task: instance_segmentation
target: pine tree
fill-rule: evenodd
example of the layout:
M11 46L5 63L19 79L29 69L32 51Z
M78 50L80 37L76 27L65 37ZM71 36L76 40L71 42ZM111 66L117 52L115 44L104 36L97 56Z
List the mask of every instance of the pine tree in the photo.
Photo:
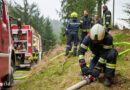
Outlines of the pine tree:
M75 11L76 12L77 12L79 17L83 16L83 11L86 10L88 11L90 16L92 16L95 11L96 4L96 0L62 0L61 3L61 12L59 13L61 17L61 18L63 21L64 22L68 22L66 21L70 18L70 14Z
M56 44L56 39L53 33L52 27L51 27L49 19L46 20L43 16L40 15L40 12L37 5L33 3L34 4L30 4L26 1L28 0L23 0L23 6L19 4L16 2L14 2L15 4L10 3L12 2L8 3L9 9L9 14L13 17L17 19L17 18L21 18L23 23L27 25L31 25L35 29L38 31L42 38L42 41L43 51L46 50L46 51L50 49L50 48ZM15 22L17 21L13 22L13 23L17 23Z
M43 48L43 50L47 51L51 48L56 44L56 36L54 35L52 27L50 22L49 19L47 19L45 25L45 29L43 34L43 38L45 38Z

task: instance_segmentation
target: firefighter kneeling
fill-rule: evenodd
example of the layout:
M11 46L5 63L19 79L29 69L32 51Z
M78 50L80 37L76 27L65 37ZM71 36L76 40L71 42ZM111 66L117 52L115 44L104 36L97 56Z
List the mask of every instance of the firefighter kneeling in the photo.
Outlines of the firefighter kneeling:
M39 54L37 48L36 49L37 45L35 44L33 44L33 49L32 56L33 60L32 63L36 63L37 64L39 58Z
M114 48L113 43L113 39L111 35L107 32L104 29L102 25L98 24L97 24L93 26L90 32L90 35L86 36L81 45L79 49L79 61L82 73L82 75L86 75L90 74L94 77L98 77L99 76L102 69L104 69L104 78L105 76L104 85L106 86L110 86L111 84L111 79L114 77L116 65L116 58L118 54L117 50L115 49ZM90 62L90 66L89 69L86 65L84 57L86 50L87 52L88 47L89 47L93 54Z

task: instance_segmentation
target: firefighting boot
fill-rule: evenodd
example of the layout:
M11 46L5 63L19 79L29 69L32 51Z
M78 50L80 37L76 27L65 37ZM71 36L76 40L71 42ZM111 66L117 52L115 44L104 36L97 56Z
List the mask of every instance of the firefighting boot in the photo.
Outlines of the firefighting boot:
M70 48L67 47L66 49L66 53L65 55L66 57L69 53Z
M110 87L111 85L111 78L109 78L105 77L104 84L105 86Z
M76 56L77 55L76 50L77 52L77 48L75 47L74 46L73 55L74 56Z

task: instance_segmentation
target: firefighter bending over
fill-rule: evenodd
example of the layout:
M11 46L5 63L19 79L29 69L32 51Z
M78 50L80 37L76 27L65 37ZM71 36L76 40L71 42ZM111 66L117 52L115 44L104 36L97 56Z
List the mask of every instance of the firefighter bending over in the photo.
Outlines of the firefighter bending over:
M74 40L74 45L73 56L76 56L76 52L78 43L78 33L80 25L80 22L77 18L78 16L76 12L73 12L71 15L71 19L69 20L67 25L66 28L66 32L65 32L68 36L66 49L66 53L65 56L67 56L68 55L70 50L71 50L71 45Z
M105 76L104 85L106 86L110 86L111 84L111 80L114 76L115 74L116 62L116 58L118 54L116 49L114 49L113 43L113 39L111 35L106 31L104 30L103 26L99 24L95 24L90 31L90 35L87 35L83 41L79 49L79 61L82 73L82 75L86 75L90 74L94 76L92 77L97 77L99 76L102 69L104 69L104 78ZM93 55L92 56L90 64L90 65L89 69L86 65L84 56L86 51L87 51L88 47L89 47L92 52Z

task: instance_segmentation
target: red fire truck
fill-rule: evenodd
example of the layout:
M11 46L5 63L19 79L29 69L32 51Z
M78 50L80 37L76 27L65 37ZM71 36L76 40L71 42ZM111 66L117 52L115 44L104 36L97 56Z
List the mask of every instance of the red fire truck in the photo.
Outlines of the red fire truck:
M29 60L28 59L32 54L33 45L34 43L37 44L37 48L39 52L39 62L41 59L41 54L42 50L41 43L41 38L37 31L33 29L30 25L21 25L20 29L17 25L12 25L12 32L14 44L15 51L16 57L16 64L15 62L16 67L21 68L25 67L29 67L29 69L31 65Z
M7 10L7 8L5 0L0 0L0 89L3 86L11 86L11 85L13 82L13 73L15 65L15 53L13 45L13 41L10 27L10 23L8 22L10 22L9 17Z

